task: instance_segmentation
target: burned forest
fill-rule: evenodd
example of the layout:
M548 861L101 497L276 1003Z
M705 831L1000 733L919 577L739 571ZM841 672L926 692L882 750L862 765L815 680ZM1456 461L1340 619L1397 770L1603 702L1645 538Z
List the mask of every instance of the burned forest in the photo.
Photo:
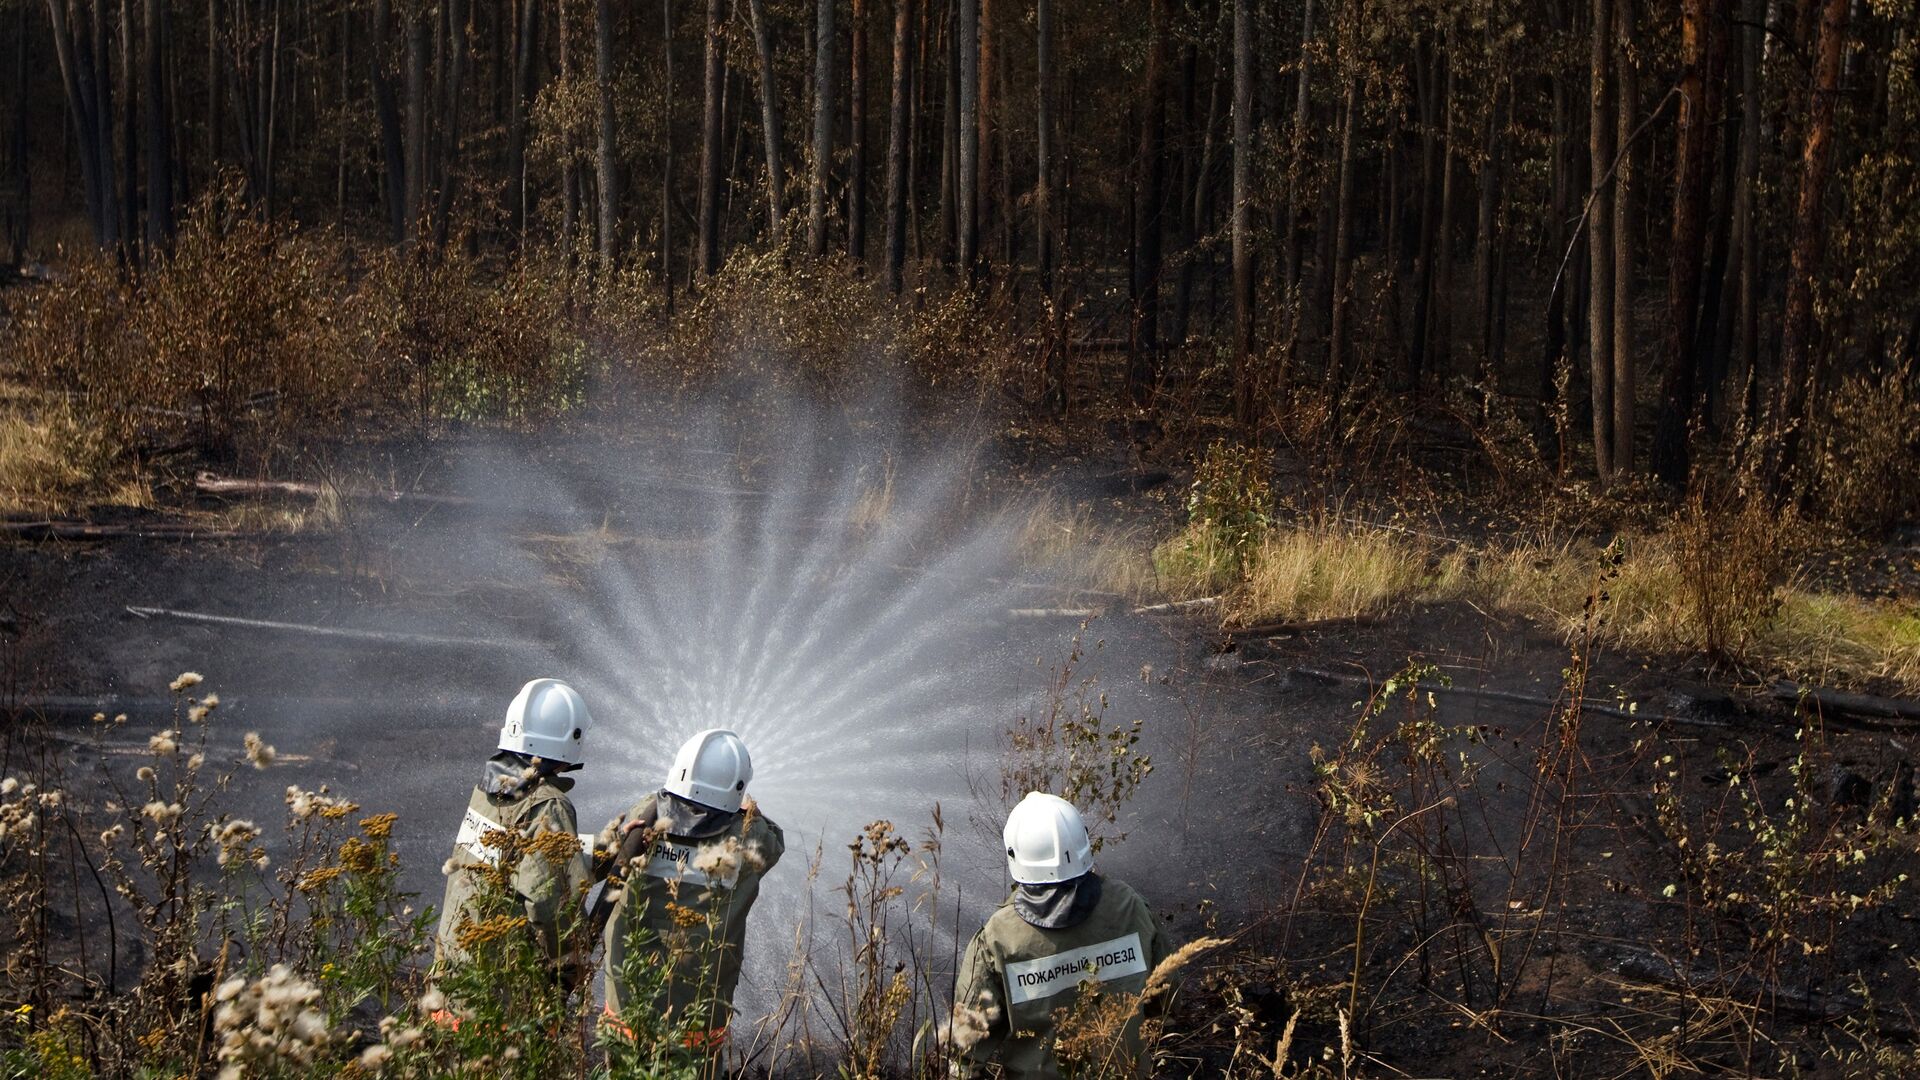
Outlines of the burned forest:
M1920 1077L1920 297L1920 4L1907 0L203 0L0 0L0 904L0 1078L723 1077Z

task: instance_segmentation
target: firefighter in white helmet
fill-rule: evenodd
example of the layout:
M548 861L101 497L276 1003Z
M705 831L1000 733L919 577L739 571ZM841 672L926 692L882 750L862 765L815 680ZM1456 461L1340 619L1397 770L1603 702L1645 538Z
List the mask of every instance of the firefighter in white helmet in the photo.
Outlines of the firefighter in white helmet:
M526 683L510 703L500 730L496 752L487 760L459 825L447 871L448 878L436 941L435 969L468 956L460 943L463 927L485 915L478 910L485 873L511 861L509 886L539 950L558 978L569 978L576 967L569 940L577 925L591 866L579 843L576 812L567 794L575 782L562 774L579 769L585 760L583 745L592 720L582 696L565 682L543 677Z
M963 1077L1053 1078L1063 1071L1055 1051L1055 1012L1120 1001L1132 1010L1114 1039L1096 1050L1099 1061L1083 1062L1080 1071L1119 1074L1147 1071L1140 1031L1144 1011L1156 1004L1141 1000L1149 975L1168 953L1166 934L1142 897L1123 882L1094 873L1091 841L1079 812L1056 795L1033 792L1011 811L1003 831L1003 845L1014 890L970 942L957 977L953 1016L949 1027L952 1072Z
M698 732L680 747L662 787L613 822L601 836L601 846L616 850L609 879L593 917L606 920L606 1009L613 1024L633 989L624 985L630 945L652 950L665 975L655 999L670 1024L690 1033L688 1044L717 1053L724 1041L740 970L746 922L763 878L785 851L783 833L745 793L754 771L747 748L735 732L716 728Z

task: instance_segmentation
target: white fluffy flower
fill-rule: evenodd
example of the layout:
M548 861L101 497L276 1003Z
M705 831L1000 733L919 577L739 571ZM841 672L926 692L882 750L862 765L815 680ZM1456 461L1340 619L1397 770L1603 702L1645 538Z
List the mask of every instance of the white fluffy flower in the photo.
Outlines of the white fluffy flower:
M180 692L198 685L203 681L203 677L197 672L188 671L177 676L170 684L170 689L175 692Z

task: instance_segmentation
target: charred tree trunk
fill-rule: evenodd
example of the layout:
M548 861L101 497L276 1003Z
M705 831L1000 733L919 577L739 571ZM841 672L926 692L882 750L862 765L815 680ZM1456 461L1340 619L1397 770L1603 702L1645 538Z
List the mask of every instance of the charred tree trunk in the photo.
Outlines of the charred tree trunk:
M941 247L940 258L950 268L957 258L961 241L958 223L959 201L956 179L959 173L960 75L960 57L957 28L962 0L949 0L943 35L944 43L943 109L941 134L939 206Z
M1709 87L1714 78L1709 63L1715 8L1721 0L1684 0L1682 7L1682 62L1675 158L1674 206L1669 246L1668 292L1663 344L1666 366L1652 463L1655 474L1671 487L1685 485L1689 469L1688 431L1693 419L1699 364L1694 348L1704 245L1704 222L1711 165L1711 123Z
M462 145L462 120L464 113L468 60L468 0L445 0L444 10L447 16L447 64L443 114L440 125L439 173L433 219L433 235L435 248L443 248L449 237L453 204L457 195Z
M1139 142L1136 162L1138 178L1134 210L1133 261L1130 296L1134 310L1127 384L1129 393L1136 402L1144 402L1159 373L1159 291L1162 266L1161 240L1165 199L1164 138L1169 26L1171 18L1170 0L1152 0Z
M509 241L515 248L524 243L528 217L525 153L526 147L527 112L532 102L535 66L539 53L539 9L541 0L521 0L521 16L516 35L510 91L506 169L506 198L509 217Z
M1612 433L1613 466L1616 475L1630 474L1634 468L1634 441L1636 380L1633 356L1633 267L1631 205L1635 153L1631 144L1638 111L1638 75L1634 58L1634 0L1614 0L1614 25L1617 95L1615 152L1618 159L1614 178L1612 237L1614 244Z
M846 185L848 238L848 255L857 268L865 260L866 156L867 45L866 26L868 19L864 0L851 0L849 134L850 149L849 174Z
M145 35L143 53L146 92L145 129L147 179L146 200L146 245L151 252L163 252L170 244L174 233L171 134L171 106L165 74L171 47L171 6L159 0L145 0Z
M74 144L81 170L88 215L96 245L105 250L117 249L120 242L120 214L112 171L112 102L104 52L105 39L101 6L106 0L47 0L57 60L65 90L67 112L74 128Z
M700 274L708 276L718 273L721 263L721 215L722 173L726 158L724 144L726 76L722 14L722 0L708 0L705 20L703 98L700 180L697 217Z
M912 78L914 0L895 0L895 17L889 115L889 129L886 174L886 249L884 267L886 286L890 294L899 295L903 284L903 268L907 243L908 187L908 161L911 154L909 112Z
M768 186L769 236L771 243L780 244L785 212L785 193L784 174L781 162L781 123L779 109L779 92L775 73L773 35L764 0L750 0L749 7L759 64L761 118Z
M675 92L672 0L662 0L662 50L666 99L664 104L665 122L663 126L663 155L660 178L660 273L666 296L666 310L670 316L674 310L675 280L673 261L674 175L676 142L674 138L672 121L677 97Z
M1798 455L1813 376L1811 340L1814 332L1813 282L1824 254L1825 225L1823 205L1831 168L1834 121L1845 48L1851 0L1825 0L1819 6L1820 18L1794 225L1780 352L1780 385L1774 422L1782 467L1775 482L1791 482L1791 471L1798 463Z
M427 50L428 16L423 12L409 9L412 5L402 5L407 29L406 88L406 158L404 199L406 218L403 229L403 242L410 245L416 240L422 213L427 171Z
M375 0L372 12L372 51L369 76L379 134L384 176L385 207L391 243L400 244L406 237L408 207L407 159L394 83L391 30L392 17L390 0Z
M956 202L956 230L958 238L958 262L961 272L969 282L976 280L979 246L979 217L977 203L979 188L979 122L980 42L977 0L958 0L956 31L958 55L958 112L956 118L958 149L955 180Z
M1303 179L1309 135L1311 62L1313 34L1314 0L1304 0L1302 26L1286 182L1286 193L1282 235L1280 241L1282 253L1281 300L1296 313L1289 318L1288 336L1296 340L1299 335L1299 295L1301 248L1301 222L1303 215Z
M984 277L990 269L988 252L997 214L1005 212L994 197L996 170L999 166L996 160L997 96L995 92L997 23L994 0L978 0L978 10L975 130L977 166L975 176L974 211L976 275Z
M1612 0L1593 0L1590 33L1591 70L1589 152L1592 189L1587 231L1589 267L1588 341L1593 438L1596 467L1602 486L1611 483L1614 458L1612 440L1613 287L1613 190L1607 180L1613 157L1614 124L1611 113L1614 102L1611 87Z
M827 249L827 186L833 147L833 89L835 82L833 61L834 25L834 0L816 0L813 143L809 197L808 239L810 254L815 258L824 257Z
M1052 61L1052 0L1036 0L1036 175L1035 198L1036 261L1042 293L1051 301L1054 297L1054 281L1056 253L1053 216L1053 182L1054 160L1051 105Z
M1353 251L1353 230L1355 215L1354 178L1354 143L1359 107L1360 74L1357 68L1348 72L1346 90L1342 110L1341 145L1337 177L1337 206L1332 267L1332 292L1326 382L1329 389L1337 392L1344 385L1349 349ZM1349 31L1349 52L1353 42Z
M1732 211L1732 250L1728 264L1733 281L1734 326L1731 357L1721 391L1750 386L1757 381L1758 329L1756 303L1759 245L1754 229L1754 202L1759 170L1761 123L1760 71L1764 30L1758 23L1763 16L1764 0L1747 0L1745 21L1740 31L1742 62L1741 74L1742 102L1739 157ZM1742 408L1747 404L1743 395Z
M1254 58L1254 21L1252 0L1233 0L1233 62L1231 251L1234 318L1235 419L1243 430L1251 430L1255 419L1255 378L1253 358L1253 252L1249 218L1252 189Z
M598 143L596 157L596 182L598 201L597 252L602 275L611 275L619 254L619 232L618 211L619 199L618 156L614 92L614 23L610 0L595 0L595 72L598 108ZM719 1L709 0L710 20Z

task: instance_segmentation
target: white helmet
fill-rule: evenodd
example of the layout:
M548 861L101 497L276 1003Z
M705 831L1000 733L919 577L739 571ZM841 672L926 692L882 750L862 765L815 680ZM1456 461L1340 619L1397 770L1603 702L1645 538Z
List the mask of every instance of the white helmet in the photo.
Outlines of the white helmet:
M1050 794L1030 792L1009 814L1003 833L1009 876L1019 884L1043 884L1067 881L1080 877L1093 869L1092 850L1089 834L1077 809L1065 800Z
M575 765L583 763L583 738L592 721L584 700L570 685L554 679L542 678L526 683L509 705L499 735L499 749Z
M697 733L683 744L676 755L664 787L667 792L714 809L732 813L740 808L746 786L753 774L750 756L745 745L735 732L714 727Z

